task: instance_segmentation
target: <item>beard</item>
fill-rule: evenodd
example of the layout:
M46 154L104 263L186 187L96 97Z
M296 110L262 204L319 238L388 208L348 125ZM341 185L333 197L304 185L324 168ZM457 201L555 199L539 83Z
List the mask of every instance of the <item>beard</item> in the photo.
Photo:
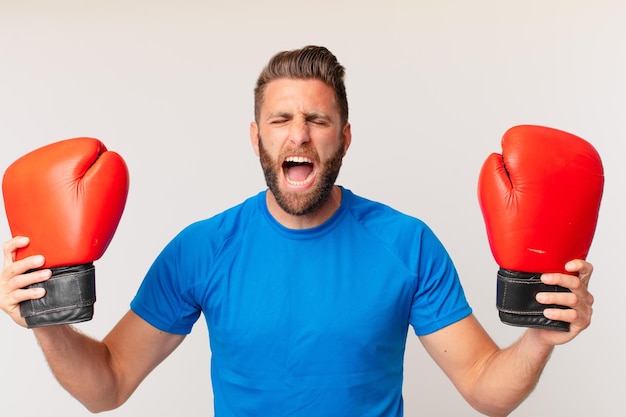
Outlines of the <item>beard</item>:
M299 149L300 152L306 151L313 156L319 165L316 182L313 187L305 192L291 192L283 191L280 187L279 174L283 169L282 162L283 158L279 157L277 161L273 160L263 145L262 139L259 135L259 151L260 161L264 174L267 186L274 196L280 208L287 213L294 216L303 216L311 213L323 206L329 199L334 185L339 173L342 163L344 152L344 142L342 138L336 151L329 160L322 164L319 162L319 158L314 149L308 149L306 146Z

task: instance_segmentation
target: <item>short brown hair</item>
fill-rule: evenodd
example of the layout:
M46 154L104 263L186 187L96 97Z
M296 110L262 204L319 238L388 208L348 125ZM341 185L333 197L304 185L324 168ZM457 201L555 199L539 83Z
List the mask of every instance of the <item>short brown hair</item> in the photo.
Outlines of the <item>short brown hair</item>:
M327 48L319 46L308 46L304 48L280 52L272 57L259 76L254 91L255 101L254 105L255 119L258 122L267 84L274 80L283 78L302 79L316 79L322 81L333 89L336 95L342 124L346 124L348 120L348 107L347 96L344 82L345 68L339 63L337 59Z

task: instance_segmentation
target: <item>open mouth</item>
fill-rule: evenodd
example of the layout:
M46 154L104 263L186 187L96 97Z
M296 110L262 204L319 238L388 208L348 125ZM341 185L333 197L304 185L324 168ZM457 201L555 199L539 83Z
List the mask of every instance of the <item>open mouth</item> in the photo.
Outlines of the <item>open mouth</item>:
M315 170L313 162L308 158L301 156L292 156L285 159L283 163L283 170L286 181L291 185L296 186L302 186L307 184L313 179Z

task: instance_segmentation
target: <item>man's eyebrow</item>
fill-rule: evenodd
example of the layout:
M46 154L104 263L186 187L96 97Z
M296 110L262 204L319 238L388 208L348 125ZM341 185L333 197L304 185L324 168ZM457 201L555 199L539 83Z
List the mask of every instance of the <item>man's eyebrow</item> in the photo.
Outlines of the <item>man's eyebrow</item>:
M323 119L329 121L333 120L332 119L328 114L321 112L311 112L305 114L305 118L308 120L319 119Z
M289 112L285 111L279 111L275 112L268 114L266 119L277 118L291 118L292 116L293 115Z

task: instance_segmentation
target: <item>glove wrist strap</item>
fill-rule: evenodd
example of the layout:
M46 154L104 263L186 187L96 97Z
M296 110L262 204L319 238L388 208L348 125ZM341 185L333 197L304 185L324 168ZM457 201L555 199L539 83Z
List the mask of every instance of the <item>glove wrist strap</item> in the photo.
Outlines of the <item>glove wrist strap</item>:
M20 303L20 315L25 318L28 328L40 327L54 325L76 323L91 320L93 316L93 306L96 300L95 289L95 267L92 263L65 267L51 268L52 276L46 281L30 285L26 288L44 288L46 292L45 296L39 299L29 300Z
M500 318L503 323L516 326L539 328L568 331L570 323L547 319L543 314L543 310L547 308L568 308L563 306L542 304L536 301L536 295L540 292L569 292L568 289L559 286L543 284L540 278L542 273L527 273L500 268L497 275L497 306Z

